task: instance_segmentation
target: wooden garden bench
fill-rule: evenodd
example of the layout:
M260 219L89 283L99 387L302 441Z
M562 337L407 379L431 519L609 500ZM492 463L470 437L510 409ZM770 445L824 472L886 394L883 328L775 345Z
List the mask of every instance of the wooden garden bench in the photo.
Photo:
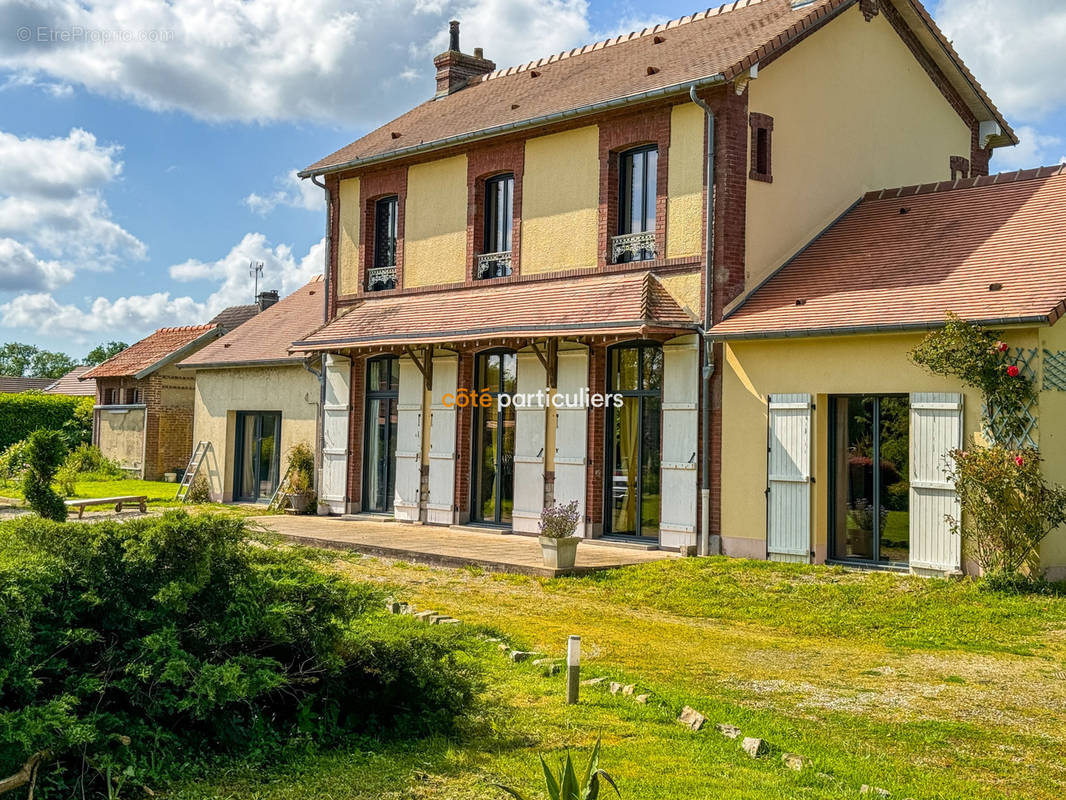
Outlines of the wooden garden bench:
M140 512L145 513L147 509L147 496L117 496L115 497L71 500L66 500L65 505L70 508L78 508L78 518L82 519L86 506L114 505L116 512L121 512L124 505L138 505Z

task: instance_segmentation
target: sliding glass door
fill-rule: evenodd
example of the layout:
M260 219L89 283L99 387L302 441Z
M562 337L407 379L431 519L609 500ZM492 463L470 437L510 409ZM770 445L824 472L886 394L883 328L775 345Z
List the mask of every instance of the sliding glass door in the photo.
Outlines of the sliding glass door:
M240 502L256 503L269 501L278 488L280 456L281 413L275 412L238 412L236 416L234 499Z
M833 460L830 557L835 560L905 565L909 559L909 486L908 479L910 412L908 396L843 396L831 398L831 456Z

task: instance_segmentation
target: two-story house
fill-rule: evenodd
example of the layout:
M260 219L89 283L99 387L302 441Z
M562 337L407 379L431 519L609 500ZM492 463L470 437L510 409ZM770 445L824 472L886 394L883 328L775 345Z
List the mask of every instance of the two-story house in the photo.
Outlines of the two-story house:
M1016 143L1013 133L920 4L911 0L740 0L664 24L500 71L479 49L463 54L454 22L450 49L437 57L437 96L302 171L328 194L326 287L329 322L293 349L326 354L321 497L337 513L367 512L439 524L475 523L534 533L545 503L578 501L586 537L614 536L707 553L719 542L727 553L765 557L765 545L722 528L722 514L724 345L708 336L728 306L764 281L869 190L986 174L991 148ZM762 492L735 501L765 508ZM540 392L543 402L517 401Z

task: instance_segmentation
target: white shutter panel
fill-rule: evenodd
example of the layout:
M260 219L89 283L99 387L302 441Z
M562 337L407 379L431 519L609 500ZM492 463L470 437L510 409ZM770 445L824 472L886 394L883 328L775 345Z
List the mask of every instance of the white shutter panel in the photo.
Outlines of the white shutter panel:
M688 336L665 343L663 348L664 370L662 421L660 543L663 547L678 547L696 544L699 365L699 344L697 336Z
M394 500L394 515L397 520L417 522L420 518L422 447L422 425L424 382L422 374L411 358L400 358L399 363L399 377L397 415L397 431Z
M347 494L351 361L345 357L327 354L324 361L325 379L325 401L323 407L323 436L322 461L319 490L320 499L328 505L331 513L342 514L347 512L345 504Z
M433 357L432 386L432 400L430 421L429 492L427 504L427 522L439 524L453 524L455 520L454 513L454 499L456 451L456 429L457 413L454 403L448 408L443 403L443 397L450 394L453 398L457 390L458 358L455 354Z
M927 570L939 572L958 572L961 568L961 537L953 534L945 518L951 516L957 519L960 515L960 504L953 484L949 481L946 466L949 451L963 447L963 395L955 393L917 393L910 396L910 565L913 570Z
M767 546L768 558L775 561L806 562L810 561L811 469L812 402L809 394L782 394L769 397L767 524Z
M533 406L528 408L515 408L516 434L514 465L514 500L512 529L517 532L537 532L544 499L544 457L546 408ZM544 368L536 354L532 352L518 352L517 357L517 394L533 394L546 389L546 376Z
M554 499L557 504L565 504L577 500L580 519L576 531L577 536L586 536L586 482L588 409L583 406L575 409L557 408ZM588 350L583 348L574 350L559 350L558 355L558 393L575 397L582 389L588 387Z

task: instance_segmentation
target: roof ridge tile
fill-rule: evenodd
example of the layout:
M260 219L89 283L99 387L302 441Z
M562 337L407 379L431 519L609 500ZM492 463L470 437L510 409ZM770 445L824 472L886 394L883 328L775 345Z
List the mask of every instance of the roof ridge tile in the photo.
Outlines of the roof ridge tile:
M866 192L862 199L866 201L882 200L992 186L1005 185L1032 180L1045 180L1058 177L1066 176L1066 162L1058 165L1050 165L991 174L918 185L912 185L900 187L890 187Z

